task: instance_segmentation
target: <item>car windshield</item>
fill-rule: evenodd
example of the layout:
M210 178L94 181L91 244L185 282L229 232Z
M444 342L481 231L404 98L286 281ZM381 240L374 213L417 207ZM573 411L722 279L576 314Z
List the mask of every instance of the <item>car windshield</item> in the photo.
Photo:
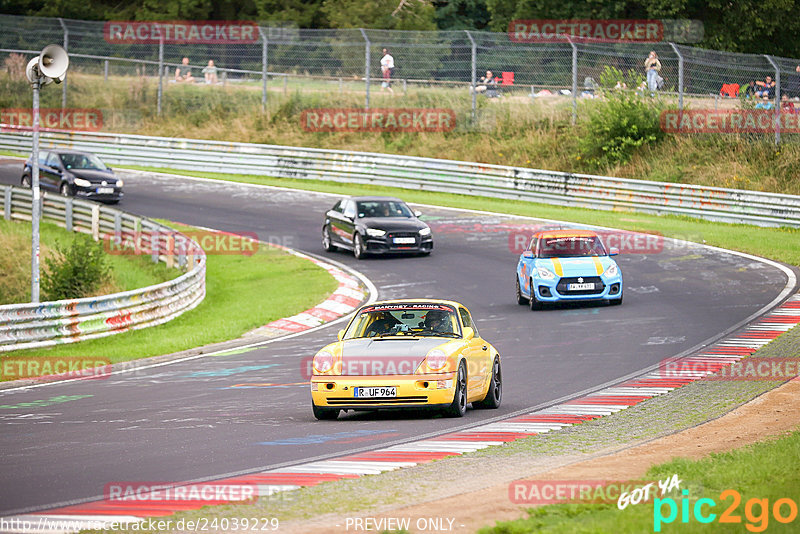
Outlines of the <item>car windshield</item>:
M107 168L103 162L96 156L91 154L61 154L60 157L63 164L66 169L75 169L98 170L107 170Z
M361 201L357 202L358 218L377 217L403 217L410 218L414 216L410 209L404 202L391 200L378 200L374 201Z
M398 303L369 306L361 311L356 319L352 321L345 334L343 339L407 336L432 336L461 338L460 329L455 309L449 305L430 303Z
M598 236L566 236L562 237L542 237L539 241L537 256L542 258L569 257L600 256L607 255L605 248Z

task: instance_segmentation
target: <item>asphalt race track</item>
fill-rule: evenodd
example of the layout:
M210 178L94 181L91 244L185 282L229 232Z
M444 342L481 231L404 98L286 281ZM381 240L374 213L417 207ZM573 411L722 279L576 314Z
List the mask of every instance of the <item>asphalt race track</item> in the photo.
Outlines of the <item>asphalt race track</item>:
M145 175L124 175L127 193L119 208L138 214L233 232L255 232L259 238L334 259L362 272L377 285L380 297L441 297L461 301L471 309L482 336L494 344L502 356L504 371L504 400L501 410L469 410L463 419L448 419L416 413L344 414L335 422L318 422L312 417L309 392L301 368L301 360L336 338L337 325L236 354L207 357L115 375L107 379L54 384L25 390L0 391L0 481L0 515L32 511L102 495L105 483L124 481L187 481L292 464L327 455L335 456L359 448L376 448L429 433L443 433L580 392L656 364L663 359L706 344L769 304L784 288L788 277L778 268L744 257L697 246L671 244L619 256L624 276L625 303L618 307L590 305L533 312L514 301L512 279L518 253L513 250L514 235L538 224L532 220L421 207L434 229L435 249L430 257L375 258L357 262L349 253L324 254L319 240L323 214L335 201L330 195ZM0 163L0 182L18 184L21 162Z

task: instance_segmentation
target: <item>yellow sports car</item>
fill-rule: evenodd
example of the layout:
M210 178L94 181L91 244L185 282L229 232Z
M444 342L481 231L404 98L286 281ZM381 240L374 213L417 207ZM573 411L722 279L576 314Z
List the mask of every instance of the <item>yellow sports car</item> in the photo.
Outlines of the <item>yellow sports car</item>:
M365 306L356 313L346 328L338 333L338 341L323 348L313 357L311 387L313 414L318 419L336 419L341 410L373 410L423 407L437 409L452 417L463 417L469 402L476 408L498 408L502 397L502 379L500 357L495 348L480 337L469 311L458 302L429 299L383 301Z

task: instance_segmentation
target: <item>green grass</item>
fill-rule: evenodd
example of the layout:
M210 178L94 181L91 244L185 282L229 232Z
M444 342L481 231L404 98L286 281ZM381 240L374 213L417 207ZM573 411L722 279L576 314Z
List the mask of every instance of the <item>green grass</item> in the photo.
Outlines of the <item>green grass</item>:
M251 256L237 255L207 255L206 297L198 307L163 325L73 344L56 346L48 349L33 349L11 353L14 357L95 356L108 358L112 363L170 353L236 338L248 331L280 318L292 315L316 305L336 289L337 283L325 270L306 260L301 259L277 249L262 245L257 253ZM178 230L189 228L176 224L170 224Z
M0 218L0 246L4 251L0 258L0 303L5 304L30 302L30 262L31 228L30 223L7 221ZM157 284L174 278L180 275L182 271L167 268L164 264L155 264L146 257L138 256L106 255L107 262L111 270L111 280L96 291L94 295L99 295L130 290ZM46 260L53 255L53 247L57 244L67 247L75 238L84 239L85 235L72 233L51 223L40 223L40 270L46 269Z
M763 228L750 225L719 223L682 216L660 216L628 212L616 212L563 207L520 201L405 189L309 180L291 179L138 167L128 167L139 169L246 183L276 186L350 195L371 194L383 194L399 196L408 202L499 212L512 215L518 215L596 225L643 232L656 232L663 235L749 253L795 265L800 265L800 229L782 228Z
M664 480L676 473L682 481L680 490L688 490L689 515L686 523L682 522L681 510L683 496L677 491L665 496L663 500L674 499L678 513L672 524L661 526L661 532L760 532L766 528L768 532L797 532L800 522L798 518L788 524L781 524L772 516L773 506L778 499L790 498L796 507L800 505L797 490L800 485L800 472L797 468L797 460L800 456L800 432L796 431L777 439L761 442L725 453L713 454L701 460L693 461L679 458L651 467L644 479L649 480ZM654 532L656 510L660 510L663 517L669 517L669 505L661 503L657 508L653 501L618 509L616 503L592 504L575 503L551 505L530 509L528 518L501 523L479 530L483 534L512 534L533 532L562 533L598 533L603 532L626 533ZM733 497L720 498L721 492L729 489L737 491L741 497L741 502L731 510L733 516L741 517L741 524L720 524L719 519L724 510L734 505ZM716 505L711 509L709 503L703 506L703 514L716 513L716 519L709 525L701 524L691 513L699 498L711 498ZM752 499L768 501L768 510L763 514L760 506L747 503ZM789 505L782 505L782 515L789 516ZM751 516L746 515L749 507Z

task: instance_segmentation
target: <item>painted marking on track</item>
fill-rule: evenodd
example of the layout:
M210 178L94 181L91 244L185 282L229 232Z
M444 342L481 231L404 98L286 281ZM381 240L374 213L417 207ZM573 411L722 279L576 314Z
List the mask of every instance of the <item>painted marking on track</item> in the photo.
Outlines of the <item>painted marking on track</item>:
M43 399L27 402L23 402L13 405L0 405L0 409L14 409L25 408L44 407L52 405L95 396L94 395L88 394L86 395L68 395L52 397L48 399Z
M386 434L398 434L399 432L393 429L369 430L365 429L363 430L355 430L348 432L342 432L327 434L310 435L265 442L259 442L260 445L294 445L315 444L331 442L340 442L354 439L365 436L369 436L373 439L377 439Z
M259 365L243 366L226 369L203 371L198 371L184 376L192 378L195 377L224 377L251 371L261 370L277 366L279 364L267 364L265 365Z
M302 386L306 386L310 384L307 380L306 382L286 383L246 383L236 384L231 386L221 387L217 389L239 389L258 388L281 387Z

